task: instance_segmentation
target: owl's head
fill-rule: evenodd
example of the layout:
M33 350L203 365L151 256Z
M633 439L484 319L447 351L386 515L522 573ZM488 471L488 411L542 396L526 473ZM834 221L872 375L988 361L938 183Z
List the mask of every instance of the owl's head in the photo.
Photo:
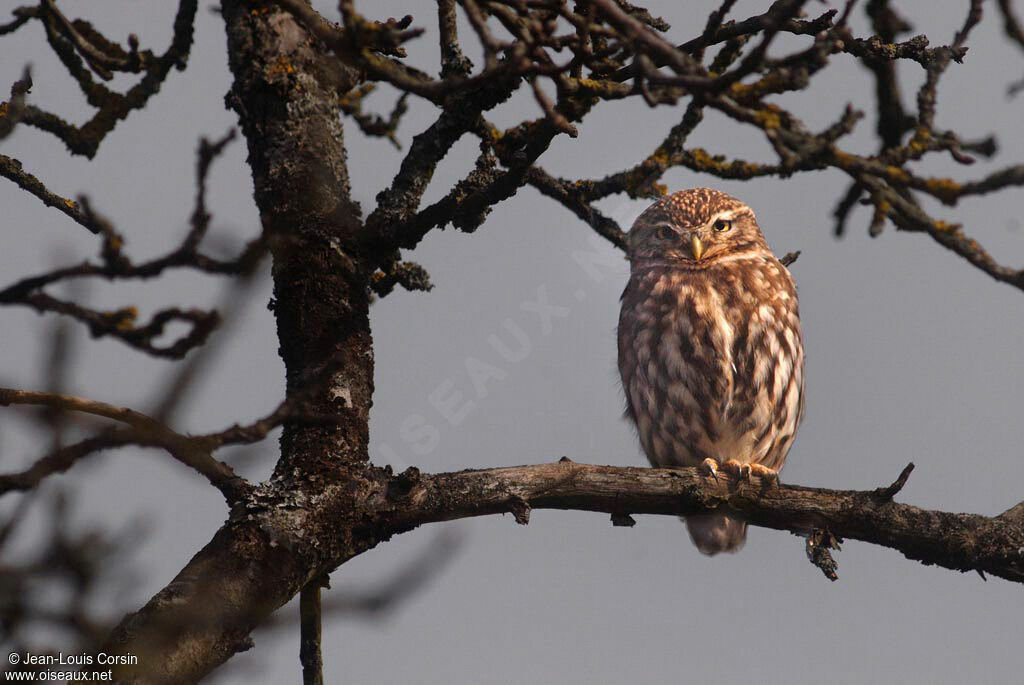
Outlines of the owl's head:
M671 265L695 268L705 268L731 255L752 252L760 253L768 249L763 235L749 206L732 196L710 188L693 188L677 192L656 202L639 216L628 235L630 258L634 266L653 265Z

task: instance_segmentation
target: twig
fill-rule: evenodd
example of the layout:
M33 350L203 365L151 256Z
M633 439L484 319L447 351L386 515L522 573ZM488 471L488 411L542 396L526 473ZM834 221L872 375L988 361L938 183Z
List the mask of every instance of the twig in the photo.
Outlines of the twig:
M872 496L878 501L883 503L892 501L894 496L902 490L915 466L912 462L903 469L895 481L887 487L876 489Z
M832 550L839 551L841 547L841 540L837 538L826 528L817 528L807 535L805 548L808 559L813 565L819 568L828 579L834 582L839 579L837 572L838 566L831 554Z
M98 234L101 230L86 215L82 210L79 203L51 192L38 178L23 169L22 163L10 157L0 154L0 175L12 181L24 190L38 198L47 206L57 209L94 234Z
M323 666L321 650L321 628L322 620L321 597L321 588L326 586L326 578L315 578L305 585L300 592L300 659L303 675L303 685L323 685Z

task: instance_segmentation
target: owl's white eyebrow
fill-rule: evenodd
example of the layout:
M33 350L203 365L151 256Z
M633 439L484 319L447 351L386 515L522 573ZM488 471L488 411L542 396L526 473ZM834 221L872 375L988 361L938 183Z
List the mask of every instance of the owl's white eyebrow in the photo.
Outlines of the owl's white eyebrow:
M713 216L706 224L712 224L717 221L722 220L732 220L739 216L746 214L753 215L753 212L747 207L740 207L722 211Z

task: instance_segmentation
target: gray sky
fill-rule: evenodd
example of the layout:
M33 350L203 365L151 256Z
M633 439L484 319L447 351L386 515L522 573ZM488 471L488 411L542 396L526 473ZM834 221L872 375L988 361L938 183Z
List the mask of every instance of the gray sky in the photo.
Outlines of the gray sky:
M464 536L461 551L431 586L380 621L341 617L324 627L327 681L361 683L572 683L696 681L778 683L1010 683L1024 667L1019 641L1020 589L1009 583L922 566L888 550L850 541L838 556L840 581L831 584L805 558L801 538L756 528L740 555L704 558L675 518L641 517L635 529L614 528L603 515L537 511L526 528L503 516L450 524ZM866 236L867 210L856 212L845 240L832 238L830 213L846 182L836 171L736 184L675 170L665 178L671 189L712 184L749 202L776 252L804 251L792 270L799 286L807 356L807 415L782 477L785 482L836 488L871 488L890 482L911 459L918 466L899 498L919 506L995 515L1022 499L1019 342L1024 334L1024 295L984 275L921 235ZM646 464L625 420L615 364L614 327L627 264L569 213L527 188L495 210L476 235L434 232L412 256L429 270L437 287L429 294L397 292L372 307L377 367L371 450L376 461L433 471L551 461L565 455L582 462L624 465ZM230 83L221 20L202 9L189 69L173 73L148 108L119 125L92 162L70 157L51 137L23 127L1 146L60 194L86 193L126 236L130 255L156 256L181 240L192 204L196 140L220 135L236 122L222 102ZM137 584L111 588L111 606L135 608L163 586L211 536L226 515L220 495L199 477L160 453L121 450L50 480L75 491L75 521L84 527L144 520L148 532L132 558ZM198 432L253 418L276 406L284 389L265 274L210 373L192 396L177 428ZM997 17L988 15L972 36L967 64L951 67L940 88L938 125L972 137L997 132L1002 151L994 164L978 162L971 175L1024 159L1019 123L1024 100L1007 101L1004 87L1024 74L1024 60L1004 42ZM577 140L561 139L540 161L550 172L571 176L600 176L632 164L652 149L682 111L648 108L638 101L597 108ZM3 283L97 253L94 237L5 181L0 188ZM71 392L145 409L172 368L108 340L92 341L81 331ZM88 111L51 57L39 25L0 39L0 86L14 81L26 60L34 66L33 101L80 123ZM237 245L258 231L243 143L238 142L213 169L211 203L216 239ZM224 289L218 280L183 274L148 283L92 284L86 295L92 304L148 308L215 303ZM1007 264L1024 261L1019 213L1021 189L945 210ZM42 383L39 338L52 322L24 310L0 309L0 384L36 388ZM115 39L137 32L145 46L163 49L169 37L170 2L94 3L62 1L69 15L84 14ZM868 71L840 57L810 93L784 100L815 127L835 119L849 99L863 107L872 87ZM220 683L300 681L297 629L255 633L256 649L236 658ZM333 574L334 589L359 590L389 577L436 539L439 525L398 537ZM397 169L402 153L348 130L354 192L366 211ZM758 135L710 114L688 143L760 161L772 158ZM944 44L963 21L961 3L904 3L917 31ZM43 451L21 424L0 415L0 469L18 469ZM413 14L429 33L411 46L412 57L432 71L436 58L433 8L412 1L386 4L378 16ZM477 144L466 138L444 160L425 201L437 198L472 166ZM653 3L674 26L669 37L683 39L700 29L711 3ZM237 456L244 476L262 480L273 467L275 440ZM493 115L504 125L538 115L532 98L524 93ZM461 392L466 416L455 425L443 416L431 395ZM432 109L415 102L399 133L405 143L431 121ZM509 325L530 341L522 360L505 361L489 340L514 341ZM627 226L646 204L613 197L602 208ZM434 445L409 444L401 428L419 421L436 429ZM541 297L562 308L548 327L529 307ZM467 369L483 361L501 377L475 388ZM873 149L871 112L851 141L861 152ZM581 268L579 252L604 256L596 271ZM904 69L908 105L921 71ZM383 89L370 103L388 111L394 97ZM760 3L742 2L732 16L745 16ZM963 172L941 162L930 169Z

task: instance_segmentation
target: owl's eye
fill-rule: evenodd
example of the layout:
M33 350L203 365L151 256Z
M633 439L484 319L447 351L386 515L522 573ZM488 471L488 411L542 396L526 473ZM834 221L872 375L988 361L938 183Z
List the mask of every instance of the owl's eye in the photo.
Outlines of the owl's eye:
M659 239L666 240L671 240L679 237L678 236L677 232L668 225L660 225L657 230L657 235Z
M720 219L714 222L713 227L716 232L725 232L729 231L732 227L732 222L733 221L729 220Z

